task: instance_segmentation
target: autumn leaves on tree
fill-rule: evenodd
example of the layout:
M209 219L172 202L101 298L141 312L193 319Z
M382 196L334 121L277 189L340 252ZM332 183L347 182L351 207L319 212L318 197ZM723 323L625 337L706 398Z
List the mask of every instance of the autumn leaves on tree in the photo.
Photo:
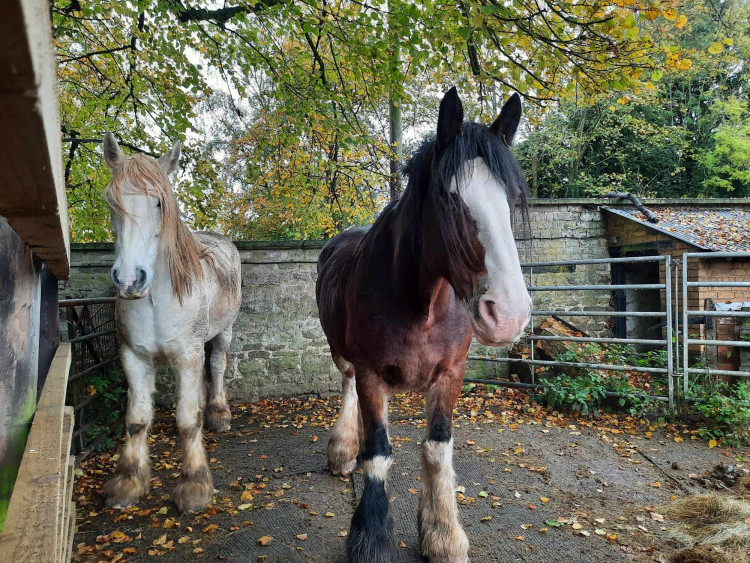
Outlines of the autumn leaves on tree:
M442 91L455 84L475 103L469 112L491 119L508 90L519 90L533 116L528 140L544 140L547 126L559 125L566 132L556 154L536 153L529 146L519 145L520 156L533 160L539 195L588 194L601 187L579 180L596 175L589 161L598 127L635 132L655 144L668 125L634 110L642 106L673 114L670 123L705 136L709 141L700 153L668 161L679 170L693 165L712 172L700 189L724 193L747 185L747 97L721 96L721 108L707 97L717 83L725 93L732 89L732 69L747 58L747 38L737 31L746 20L745 0L716 4L708 0L693 3L641 1L539 3L529 0L500 3L489 0L390 2L237 0L211 10L185 0L158 0L127 3L110 0L53 0L51 9L58 56L65 171L75 241L108 239L108 215L100 195L106 182L97 147L102 131L114 130L126 148L158 154L177 139L183 139L185 170L175 187L187 218L195 228L215 228L241 238L311 238L328 236L349 225L367 223L389 198L390 163L398 160L388 115L403 122L404 154L429 129ZM705 130L707 120L694 125L695 88L702 118L707 110L721 116L721 130ZM646 178L611 168L597 175L628 187ZM630 154L596 155L622 166ZM680 195L680 184L671 182L668 193Z

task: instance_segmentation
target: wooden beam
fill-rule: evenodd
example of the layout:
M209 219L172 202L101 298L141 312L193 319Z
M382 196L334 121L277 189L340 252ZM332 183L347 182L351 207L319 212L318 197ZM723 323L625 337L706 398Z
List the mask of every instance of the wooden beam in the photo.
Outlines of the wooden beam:
M0 212L19 235L46 264L58 279L67 279L69 274L69 239L66 197L63 176L62 153L56 89L56 74L49 16L49 2L45 0L3 0L0 21L0 129L3 133L0 137Z
M70 503L69 499L63 500L63 490L67 496L66 482L68 475L68 458L61 455L64 445L70 443L70 433L64 437L64 429L72 414L72 407L65 407L65 393L71 361L71 346L67 343L62 343L55 354L33 421L9 506L3 532L0 536L0 561L29 561L48 563L59 561L60 548L64 540L60 537L63 527L59 521L61 513L60 505Z
M71 464L70 448L72 440L72 435L74 423L74 413L72 407L66 407L64 417L60 455L63 469L62 480L60 491L60 495L57 501L58 509L57 529L55 534L56 552L58 555L58 560L62 561L65 543L67 539L67 524L68 518L67 512L69 503L71 499L72 488L71 471Z

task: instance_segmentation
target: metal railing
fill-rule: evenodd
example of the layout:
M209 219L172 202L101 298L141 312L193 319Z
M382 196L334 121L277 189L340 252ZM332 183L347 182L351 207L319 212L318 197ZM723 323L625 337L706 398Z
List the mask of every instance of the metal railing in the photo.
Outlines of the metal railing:
M696 252L683 254L681 260L673 261L670 255L524 263L521 267L528 272L528 289L532 296L536 292L638 291L645 290L657 290L663 293L661 311L561 310L557 307L531 311L532 318L542 317L663 318L663 338L626 338L583 336L555 336L534 334L534 322L521 339L529 342L530 358L469 355L467 359L494 362L527 364L531 366L531 383L467 378L465 382L494 384L534 389L539 388L534 366L579 368L619 372L639 372L667 376L667 396L650 396L668 402L670 409L683 405L687 399L691 375L750 378L750 372L745 369L731 370L690 366L691 354L698 347L714 347L725 346L740 349L750 348L750 341L709 338L697 338L691 335L690 325L708 324L709 319L720 317L740 319L750 318L750 311L730 310L715 311L690 308L689 291L693 288L750 288L750 281L738 280L726 280L690 281L696 260L738 258L750 261L750 252ZM545 341L582 343L638 345L654 347L666 353L666 367L658 367L597 362L568 361L537 359L536 354L536 343ZM645 262L663 263L664 272L663 283L564 284L540 285L534 283L534 269L550 267L559 269L588 265L638 264ZM703 363L707 360L701 352ZM681 292L672 290L681 287Z
M71 343L73 357L67 392L67 404L74 407L75 423L73 435L73 449L80 459L92 451L104 440L110 436L123 421L125 412L124 395L125 383L119 369L119 348L116 336L116 327L114 309L116 297L96 297L98 298L60 300L59 305L61 313L61 330L63 339ZM112 420L114 412L119 412L120 416ZM123 399L118 402L118 395Z
M746 318L750 317L750 312L729 310L722 311L700 310L693 310L689 309L688 293L690 288L750 288L750 281L690 281L687 274L690 270L690 260L721 259L737 258L750 260L750 252L702 252L698 253L683 253L682 258L682 269L684 273L682 280L682 321L683 325L682 338L682 364L683 392L688 393L691 374L703 374L724 377L735 377L746 378L750 377L750 371L740 370L724 370L707 367L690 367L690 346L728 346L736 348L750 348L750 341L691 338L687 328L691 319L713 317Z
M667 375L668 396L649 396L655 399L667 401L671 409L675 403L673 359L673 330L672 315L665 311L539 310L533 310L533 296L534 292L571 291L595 291L599 292L655 290L665 291L665 303L670 304L672 297L671 256L662 256L649 256L522 263L521 267L529 272L528 290L532 297L531 328L521 337L530 343L530 358L496 357L469 355L467 359L484 361L527 364L531 366L531 384L491 380L492 384L531 388L538 388L534 366L579 368L620 372L635 372ZM584 336L554 336L534 334L533 317L563 317L666 318L664 338L623 338ZM652 346L665 349L667 357L667 368L594 362L544 360L536 358L536 342L551 341ZM553 267L574 267L585 265L637 264L645 262L664 263L665 274L664 283L606 284L540 285L534 284L534 269ZM491 382L487 380L467 379L466 382ZM619 396L616 392L611 396Z

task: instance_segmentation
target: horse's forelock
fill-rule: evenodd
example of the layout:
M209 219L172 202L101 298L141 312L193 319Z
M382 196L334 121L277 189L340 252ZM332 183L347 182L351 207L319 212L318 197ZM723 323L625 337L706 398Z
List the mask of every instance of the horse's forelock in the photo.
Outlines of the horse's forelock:
M105 198L115 212L124 217L128 215L122 200L125 187L158 199L161 207L162 225L160 240L160 251L168 259L173 289L181 302L184 296L190 294L193 281L201 278L203 274L201 260L206 254L206 250L181 221L179 207L166 174L156 160L146 155L137 154L125 158L121 164L113 170L111 182L105 192Z
M409 186L413 191L404 197L430 197L434 202L440 229L444 239L451 268L482 269L483 257L477 254L472 243L475 233L474 223L461 198L451 192L451 186L454 181L460 190L473 170L466 165L478 157L482 157L492 175L505 192L511 206L515 202L520 208L523 221L528 222L528 188L521 169L507 146L485 126L472 123L464 123L460 134L438 154L433 140L425 141L408 163L405 170L409 177ZM425 190L425 182L430 186Z

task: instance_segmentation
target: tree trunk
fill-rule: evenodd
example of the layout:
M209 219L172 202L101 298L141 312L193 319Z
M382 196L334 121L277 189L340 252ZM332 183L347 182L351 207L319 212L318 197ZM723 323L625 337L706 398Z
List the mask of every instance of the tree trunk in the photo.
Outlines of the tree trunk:
M400 39L389 16L389 29L392 63L392 67L397 70L391 77L391 86L389 94L389 122L390 136L389 141L393 155L390 160L390 176L389 180L391 201L398 199L401 191L401 182L400 172L403 155L402 134L402 102L400 92L404 82L400 60ZM392 14L400 7L398 1L390 0L387 7Z
M393 155L390 161L390 200L392 201L398 198L401 190L400 171L403 154L402 135L402 114L401 105L393 90L391 91L389 102L390 143Z

